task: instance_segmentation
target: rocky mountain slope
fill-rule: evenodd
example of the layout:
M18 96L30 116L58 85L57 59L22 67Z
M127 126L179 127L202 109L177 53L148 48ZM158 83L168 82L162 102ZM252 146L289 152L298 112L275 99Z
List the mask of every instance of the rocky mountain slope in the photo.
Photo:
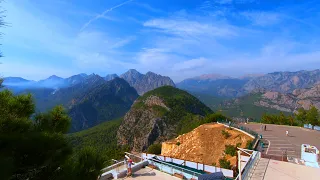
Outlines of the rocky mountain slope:
M72 131L77 131L89 128L105 121L106 121L121 117L128 111L133 103L138 97L136 90L132 87L125 81L119 78L116 78L112 80L101 84L87 92L82 94L83 95L73 100L69 113L72 119Z
M159 87L168 85L171 86L175 87L175 85L173 81L168 77L159 75L152 72L149 72L145 74L142 74L137 71L133 69L130 69L130 70L120 76L122 78L125 80L133 87L137 90L138 94L142 95L143 94L149 91Z
M186 92L170 86L164 86L148 92L137 99L129 111L125 116L117 133L118 144L123 145L128 145L135 151L140 151L145 150L151 144L164 141L174 137L185 130L190 130L191 126L199 121L205 115L212 112L210 109L193 96Z
M282 93L270 91L266 91L262 92L261 98L260 100L255 102L255 105L265 107L271 108L283 111L289 112L293 112L299 108L309 109L311 105L313 105L319 109L320 109L320 84L317 84L313 86L313 87L305 89L296 89L291 93L284 94Z
M246 92L250 92L255 89L262 88L270 91L274 91L284 93L292 93L295 89L299 89L308 88L320 82L320 70L318 69L319 70L309 71L287 72L278 72L270 73L260 77L254 78L247 82L243 87L243 88Z
M239 97L248 94L252 91L256 89L265 89L269 91L274 91L284 93L292 93L296 89L308 88L320 82L320 70L315 70L313 71L284 72L276 72L263 75L255 76L249 76L238 78L233 78L222 76L211 76L207 75L189 79L187 79L179 83L177 83L177 87L189 91L207 94L216 96L229 97Z
M116 78L110 81L107 81L98 75L92 74L85 77L79 82L74 85L58 89L46 88L35 88L22 91L21 93L31 93L36 101L37 111L45 111L50 109L57 105L63 105L68 110L70 115L72 118L72 131L77 131L91 127L100 123L106 121L124 116L138 96L137 91L124 80L120 78Z
M260 118L263 113L277 113L281 111L288 113L293 113L300 108L309 109L312 104L320 110L320 84L317 84L309 88L303 89L297 89L293 90L293 93L282 93L273 91L269 91L264 89L258 89L249 94L239 98L224 101L220 106L221 110L225 112L229 116L239 117L243 116L246 117Z

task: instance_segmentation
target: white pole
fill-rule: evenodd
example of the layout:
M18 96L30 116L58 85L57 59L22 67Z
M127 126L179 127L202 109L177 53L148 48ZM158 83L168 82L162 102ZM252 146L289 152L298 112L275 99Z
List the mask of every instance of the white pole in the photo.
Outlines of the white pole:
M239 175L239 180L242 180L241 169L241 152L242 151L238 150L238 161Z

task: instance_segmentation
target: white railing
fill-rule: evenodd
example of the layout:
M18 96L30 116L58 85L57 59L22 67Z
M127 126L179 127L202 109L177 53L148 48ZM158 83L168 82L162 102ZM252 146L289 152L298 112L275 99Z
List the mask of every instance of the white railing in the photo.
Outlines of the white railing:
M252 153L249 158L249 159L246 163L244 167L237 177L236 176L235 180L239 180L240 178L240 174L241 172L241 178L242 180L246 180L250 179L251 175L252 176L254 169L257 165L257 164L259 161L261 157L261 152L256 151L252 151Z
M101 170L103 172L101 173L107 172L113 170L115 170L117 172L121 171L122 169L119 168L124 165L125 165L125 162L123 161L121 161L117 163L107 167Z
M163 156L151 154L142 153L142 157L145 159L151 159L154 157L155 157L160 160L166 162L178 164L181 164L189 168L191 168L209 173L221 172L227 177L233 177L233 171L231 170L213 166L207 165L201 163L189 161Z
M172 164L159 160L152 158L154 159L148 159L149 163L149 164L153 165L158 168L162 171L172 175L179 174L183 176L184 178L191 179L197 179L198 177L199 176L203 174L198 172L188 169Z

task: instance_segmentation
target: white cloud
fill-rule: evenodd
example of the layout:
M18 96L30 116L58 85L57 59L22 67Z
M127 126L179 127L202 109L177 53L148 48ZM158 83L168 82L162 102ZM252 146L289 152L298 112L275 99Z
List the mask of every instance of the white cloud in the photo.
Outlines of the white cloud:
M173 34L179 36L186 37L190 36L192 37L200 35L203 35L219 37L228 37L237 35L233 27L228 25L223 24L216 22L218 24L205 23L201 23L201 22L184 19L176 19L172 18L174 19L155 19L148 21L144 23L144 26L159 29L163 31L164 33Z
M122 3L107 9L105 11L100 14L99 14L93 18L88 21L88 22L84 24L80 30L81 31L82 31L90 25L91 23L100 18L104 18L106 14L114 10L115 9L120 7L133 1L134 0L130 0L126 1Z

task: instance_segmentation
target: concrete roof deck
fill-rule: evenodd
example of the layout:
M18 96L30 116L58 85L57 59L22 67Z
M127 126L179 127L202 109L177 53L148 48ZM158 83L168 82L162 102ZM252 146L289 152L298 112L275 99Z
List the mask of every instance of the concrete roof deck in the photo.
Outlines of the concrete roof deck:
M251 178L253 180L273 180L277 179L286 180L295 180L299 179L304 180L304 179L309 180L319 180L320 176L320 169L291 163L280 161L273 160L269 159L261 158L259 162L257 167L255 169L253 174Z
M163 172L147 167L145 168L143 168L138 171L134 173L133 173L132 177L121 178L121 179L132 180L151 180L149 179L156 180L177 180L180 178L175 177Z
M287 151L288 157L299 159L301 158L301 144L309 144L315 146L320 150L320 131L312 130L299 127L288 126L280 125L265 124L267 127L267 131L262 131L260 128L261 124L255 123L249 124L241 124L241 125L249 128L259 134L262 134L263 138L269 141L269 147L265 153L269 155L281 155L284 149ZM286 131L289 131L289 136L286 136Z

